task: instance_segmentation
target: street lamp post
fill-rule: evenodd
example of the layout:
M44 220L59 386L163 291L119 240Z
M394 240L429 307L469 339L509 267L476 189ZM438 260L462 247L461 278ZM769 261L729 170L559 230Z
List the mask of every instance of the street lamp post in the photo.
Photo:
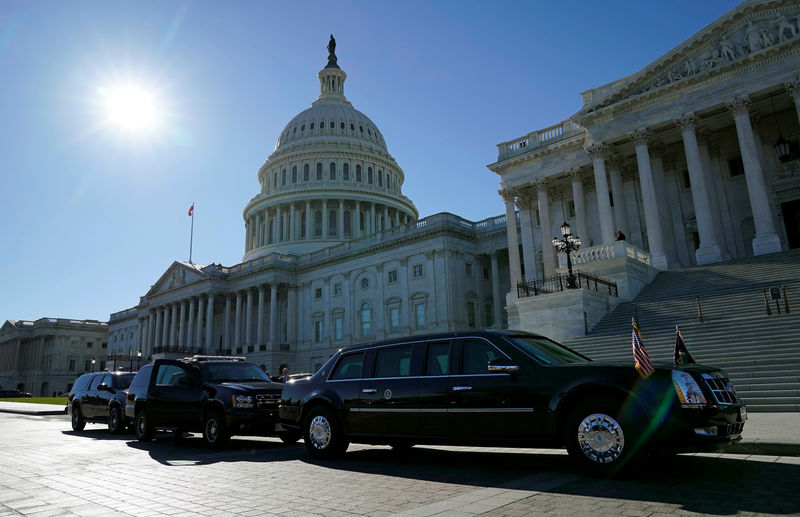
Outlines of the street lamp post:
M560 226L563 239L553 238L552 243L557 252L567 253L567 265L568 269L567 286L569 288L573 288L577 287L576 278L572 271L571 253L578 250L581 244L581 242L579 238L571 233L571 229L569 224L565 222Z
M140 349L138 349L137 354L137 372L140 368L140 366L142 355L142 350Z
M96 362L96 358L94 356L91 361L91 373L92 371L93 373Z

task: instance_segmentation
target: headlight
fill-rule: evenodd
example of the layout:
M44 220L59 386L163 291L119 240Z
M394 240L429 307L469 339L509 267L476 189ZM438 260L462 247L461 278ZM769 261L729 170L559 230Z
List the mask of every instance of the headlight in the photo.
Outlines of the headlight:
M699 385L693 377L688 372L673 370L672 375L673 384L677 395L681 402L682 407L701 407L707 404L706 399L701 390Z
M233 396L233 407L244 408L253 408L253 397L249 395L239 395L237 396Z

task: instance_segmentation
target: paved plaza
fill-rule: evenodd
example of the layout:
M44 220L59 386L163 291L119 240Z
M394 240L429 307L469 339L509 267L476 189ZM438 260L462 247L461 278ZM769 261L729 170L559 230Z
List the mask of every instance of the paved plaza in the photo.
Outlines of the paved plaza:
M226 451L209 451L198 435L188 435L176 443L171 435L159 435L156 442L141 444L130 435L112 436L103 426L89 424L84 432L73 432L65 414L36 415L0 412L4 441L0 454L0 516L122 515L147 516L176 515L480 515L503 516L536 515L667 515L699 513L718 515L751 514L800 514L800 457L735 454L691 455L653 459L637 471L617 479L588 478L575 468L563 451L441 447L417 447L400 455L385 447L351 446L344 460L321 462L310 459L301 442L290 447L273 438L234 438Z

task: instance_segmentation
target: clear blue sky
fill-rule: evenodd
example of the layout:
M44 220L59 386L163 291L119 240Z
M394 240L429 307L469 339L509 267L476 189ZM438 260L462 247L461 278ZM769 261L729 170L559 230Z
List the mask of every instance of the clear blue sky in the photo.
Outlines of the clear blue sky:
M496 144L564 120L580 108L580 92L638 71L735 6L735 0L591 1L309 1L31 1L1 0L0 5L0 217L0 320L54 317L107 320L110 313L132 307L174 260L188 259L191 202L196 204L193 262L232 265L241 261L244 244L243 207L258 191L257 173L286 123L315 99L320 91L316 73L326 64L328 34L335 33L339 65L349 75L344 89L349 100L380 127L390 151L407 175L403 191L417 205L421 218L444 210L475 221L503 213L496 176L485 167L496 160ZM149 95L157 107L153 125L135 132L108 121L108 99L121 85L131 83Z

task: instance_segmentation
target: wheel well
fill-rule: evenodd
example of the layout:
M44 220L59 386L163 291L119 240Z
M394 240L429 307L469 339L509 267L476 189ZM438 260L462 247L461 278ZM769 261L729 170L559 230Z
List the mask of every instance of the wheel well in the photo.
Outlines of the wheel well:
M201 421L204 421L207 415L212 412L221 412L224 416L224 406L220 402L216 401L210 401L204 405L201 414Z
M622 390L618 388L610 386L587 385L579 388L568 393L561 401L558 406L557 433L560 441L563 438L568 416L573 409L579 404L584 401L595 398L603 398L615 401L622 405L626 402L627 394Z
M339 417L339 412L335 406L328 401L321 399L315 399L310 401L303 405L301 412L301 416L299 420L301 431L302 432L305 424L305 420L312 411L318 408L328 408L332 410Z

